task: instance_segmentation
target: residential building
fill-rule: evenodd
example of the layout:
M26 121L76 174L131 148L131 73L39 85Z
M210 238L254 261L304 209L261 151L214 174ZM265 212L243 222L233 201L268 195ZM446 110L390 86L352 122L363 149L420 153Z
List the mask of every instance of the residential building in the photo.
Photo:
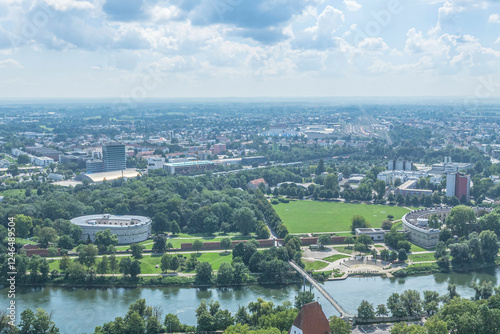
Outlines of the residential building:
M250 181L247 185L248 188L251 189L255 190L258 189L260 184L264 184L264 185L266 189L268 188L268 184L265 180L264 178L261 178L257 179Z
M390 171L411 171L413 166L413 164L411 161L401 160L392 160L388 161L388 168L386 168Z
M430 196L432 196L432 190L422 189L416 189L417 181L418 180L409 180L397 188L396 187L395 193L396 195L400 194L405 197L408 195L411 197L416 196L420 197L421 196L425 195Z
M213 154L221 154L226 152L226 144L214 144L211 150Z
M456 196L460 200L462 200L462 196L465 196L465 199L468 201L470 197L470 175L466 175L461 173L447 173L447 179L446 196L451 197Z

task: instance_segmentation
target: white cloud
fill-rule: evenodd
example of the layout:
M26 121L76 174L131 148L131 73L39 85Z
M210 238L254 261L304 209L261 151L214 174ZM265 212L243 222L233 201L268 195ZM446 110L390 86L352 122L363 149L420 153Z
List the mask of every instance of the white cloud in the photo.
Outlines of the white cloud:
M361 10L362 5L354 0L344 0L343 2L346 7L348 11L358 11L360 8Z
M95 6L91 3L86 1L64 0L45 0L47 4L48 4L54 8L59 11L66 11L75 9L80 10L88 10L95 9Z
M491 23L500 23L500 18L498 14L491 14L489 17L488 22Z
M7 58L9 59L1 60L0 63L0 69L7 68L11 68L22 69L23 67L19 62L11 58Z

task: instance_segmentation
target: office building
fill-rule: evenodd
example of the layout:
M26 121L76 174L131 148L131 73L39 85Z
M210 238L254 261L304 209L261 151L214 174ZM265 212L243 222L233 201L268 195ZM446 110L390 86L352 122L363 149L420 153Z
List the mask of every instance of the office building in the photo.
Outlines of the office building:
M170 174L185 174L202 173L206 171L216 169L218 165L211 161L206 161L200 160L198 161L193 161L174 163L165 163L163 167L164 169L169 171Z
M102 160L95 159L91 159L86 161L86 171L89 173L96 173L103 172L104 170L104 164Z
M465 196L465 199L468 201L470 197L470 175L466 175L461 173L448 173L447 176L446 196L451 197L456 196L460 200L462 200L462 196Z
M103 146L103 153L104 171L111 171L122 170L126 169L126 154L125 145L117 144L119 145L111 145Z

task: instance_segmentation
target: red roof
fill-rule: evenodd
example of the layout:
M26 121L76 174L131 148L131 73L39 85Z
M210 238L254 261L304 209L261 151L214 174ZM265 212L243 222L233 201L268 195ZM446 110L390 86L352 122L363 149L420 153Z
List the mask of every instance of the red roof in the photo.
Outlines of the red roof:
M257 179L250 181L251 184L255 186L257 186L262 183L266 184L267 186L267 183L264 178L260 178L258 179Z
M321 307L318 302L314 302L303 305L300 311L292 325L302 330L303 334L330 334L330 328L329 323ZM290 329L289 334L294 334Z

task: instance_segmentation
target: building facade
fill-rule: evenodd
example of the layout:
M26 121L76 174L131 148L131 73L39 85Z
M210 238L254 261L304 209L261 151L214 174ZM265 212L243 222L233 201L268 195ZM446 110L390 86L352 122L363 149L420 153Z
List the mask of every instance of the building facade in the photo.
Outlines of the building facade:
M111 145L103 146L103 153L104 171L111 171L122 170L126 169L126 154L125 145L118 144L120 145Z
M119 244L126 244L144 241L151 235L151 219L147 217L127 215L122 216L116 215L103 214L101 215L91 215L78 217L71 220L71 223L78 225L82 229L81 240L86 241L89 239L93 242L95 241L95 233L109 229L111 233L117 236Z
M451 197L456 196L460 201L464 195L467 202L470 198L470 175L466 175L461 173L447 173L447 179L446 196Z

